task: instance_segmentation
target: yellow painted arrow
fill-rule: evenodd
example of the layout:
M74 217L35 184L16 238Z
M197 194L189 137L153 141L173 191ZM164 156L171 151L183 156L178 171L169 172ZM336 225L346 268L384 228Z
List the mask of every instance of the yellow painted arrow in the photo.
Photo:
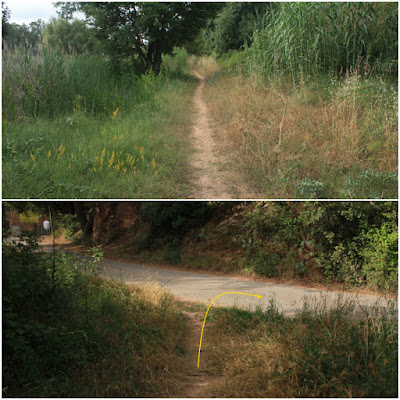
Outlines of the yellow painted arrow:
M224 295L229 294L239 294L244 295L258 297L256 298L260 299L263 297L260 295L251 294L239 292L225 292L227 293L223 293L215 297L210 304L205 315L204 319L201 333L199 349L198 356L198 360L197 367L199 368L200 361L200 357L202 341L203 333L207 316L210 309L214 301L218 298Z

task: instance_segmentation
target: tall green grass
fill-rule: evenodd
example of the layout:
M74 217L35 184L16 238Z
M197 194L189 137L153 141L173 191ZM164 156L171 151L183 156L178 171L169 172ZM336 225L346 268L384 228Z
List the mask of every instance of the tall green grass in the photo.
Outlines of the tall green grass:
M279 4L268 10L259 29L254 33L252 45L247 51L249 66L261 70L264 76L268 77L275 73L285 73L298 80L303 74L310 75L322 72L344 73L355 70L368 74L372 72L389 73L395 76L397 72L397 40L398 18L397 4L391 3L350 2L340 3L335 2L321 3L317 2L309 3L288 2Z
M186 53L177 51L178 60L170 59L159 76L150 73L138 76L126 66L123 74L117 75L108 59L92 56L78 56L40 48L27 50L19 48L13 50L6 49L3 54L3 192L6 198L140 198L188 197L188 177L184 144L182 139L190 119L190 109L187 105L187 99L192 89L191 79L182 68ZM185 106L186 113L180 113Z
M166 77L173 78L188 78L186 65L187 53L184 49L176 49L173 56L164 56L164 63L162 73L157 77L150 73L143 75L137 75L134 67L123 63L123 72L117 73L114 64L106 58L100 56L67 54L58 49L53 50L42 46L33 48L18 47L14 49L3 49L3 79L2 84L3 106L3 118L9 121L19 120L23 118L54 117L79 110L91 115L98 115L109 114L118 107L128 109L153 97L155 91L166 81Z

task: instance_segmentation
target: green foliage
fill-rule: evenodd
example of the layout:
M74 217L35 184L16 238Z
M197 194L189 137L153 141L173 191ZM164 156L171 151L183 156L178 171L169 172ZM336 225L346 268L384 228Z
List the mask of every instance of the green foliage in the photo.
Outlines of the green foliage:
M97 29L98 37L104 42L106 51L115 60L132 57L137 54L142 67L142 72L152 71L158 76L161 67L162 55L171 53L174 47L180 46L196 37L205 20L216 12L221 7L216 3L188 3L130 2L126 3L106 2L97 3L89 2L81 2L77 3L55 3L62 8L62 15L69 16L76 10L81 10Z
M73 52L79 54L89 53L91 54L100 52L101 48L101 44L95 36L95 31L93 28L89 28L84 21L76 19L71 22L65 19L59 18L57 19L53 17L46 25L43 34L42 41L45 45L54 49L59 48L66 54Z
M37 51L18 48L18 49L3 51L3 117L9 121L24 118L53 117L73 112L86 115L97 115L114 111L116 107L130 106L141 100L145 94L136 75L126 75L120 79L114 74L111 63L103 58L94 56L67 56L59 50L41 49ZM25 73L29 70L30 74Z
M307 177L297 183L297 188L300 198L327 198L331 197L330 194L330 185Z
M29 25L24 24L20 25L13 23L6 23L6 35L3 34L4 46L10 48L23 47L27 49L37 46L41 41L43 32L45 28L45 22L40 19L29 23Z
M397 202L323 202L289 203L275 202L273 203L258 203L243 215L242 228L236 239L244 250L244 264L246 270L270 277L275 276L309 276L315 273L315 268L319 268L324 277L331 280L345 282L355 286L364 286L393 292L397 289L398 257L397 239L398 235L397 214Z
M212 210L213 206L205 202L150 202L140 209L140 215L143 221L150 224L150 228L147 241L147 246L152 246L162 243L167 243L166 256L169 261L179 261L180 255L180 248L184 235L194 228L200 227L205 224Z
M390 187L396 187L398 180L398 174L386 171L380 172L373 170L366 170L361 172L354 177L346 177L345 182L346 189L342 191L345 195L351 198L392 198L396 197L395 193L391 193L388 189Z
M374 227L364 232L361 236L364 247L361 253L364 259L363 273L367 282L372 286L381 289L397 290L398 286L398 227L397 214L395 210L391 210L385 213L386 219L379 227Z
M2 38L4 41L9 32L10 26L8 22L8 21L10 17L10 11L8 7L6 6L4 2L2 2Z
M188 72L187 62L189 55L188 51L184 48L175 48L171 55L163 55L162 58L163 63L162 64L161 73L165 76L170 79L176 79L187 80L192 79Z
M392 3L381 4L377 3L290 3L281 3L271 12L266 13L262 28L258 29L254 34L252 46L248 50L249 62L258 66L263 72L265 77L269 78L272 73L285 72L297 80L304 74L308 75L318 73L322 71L340 74L350 70L368 74L375 69L379 74L386 70L395 76L397 72L397 44L398 14L397 7Z
M287 266L292 264L293 253L290 248L299 246L301 239L300 230L302 225L299 211L289 203L279 202L273 203L257 203L254 209L244 215L244 220L241 231L238 237L238 241L245 250L245 258L247 269L252 270L262 275L270 277L283 273L281 266Z
M78 220L76 215L72 214L66 214L62 216L60 223L60 224L64 229L64 234L66 239L72 239L75 233L77 233L81 228L81 226Z
M231 72L237 72L238 70L242 70L242 69L245 64L246 59L246 55L245 52L241 51L228 51L228 52L220 56L221 67L222 66L224 70Z
M207 44L209 51L215 51L219 56L230 50L237 50L246 44L250 44L255 29L257 25L257 19L258 15L263 15L269 7L269 3L230 2L226 4L222 10L218 14L212 24L212 32L205 33L210 39Z
M354 202L332 203L323 203L307 204L306 215L307 225L311 235L311 245L317 248L317 261L327 277L342 280L357 285L365 285L393 290L397 287L397 236L398 232L397 219L397 202L374 203Z
M101 248L93 248L92 257L72 257L66 254L46 255L37 251L37 243L28 239L28 245L3 246L3 389L5 397L136 397L149 391L149 383L156 389L158 382L153 381L154 371L160 368L159 361L150 361L148 355L149 349L160 354L176 351L175 338L182 329L182 321L171 307L171 298L165 293L157 305L150 304L138 291L132 295L124 285L104 281L95 277L100 272Z

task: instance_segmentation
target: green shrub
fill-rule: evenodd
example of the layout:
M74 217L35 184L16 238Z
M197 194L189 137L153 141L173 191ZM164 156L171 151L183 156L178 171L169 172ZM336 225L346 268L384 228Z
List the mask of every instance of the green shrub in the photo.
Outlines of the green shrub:
M397 290L398 284L398 233L397 220L393 217L387 222L383 223L380 227L374 228L366 232L362 236L365 244L361 252L364 259L363 269L363 273L368 284L374 287L381 289Z

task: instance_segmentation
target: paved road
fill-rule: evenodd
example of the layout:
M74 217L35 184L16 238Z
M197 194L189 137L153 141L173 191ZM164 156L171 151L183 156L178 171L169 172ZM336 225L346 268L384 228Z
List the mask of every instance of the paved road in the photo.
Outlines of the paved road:
M201 302L208 305L212 299L224 292L243 292L262 296L261 300L251 296L229 294L219 297L213 305L228 306L235 305L253 308L258 306L266 309L272 300L281 312L291 316L299 309L303 307L304 302L311 304L325 302L328 307L347 300L353 301L360 307L364 309L376 306L384 308L387 304L387 300L381 297L373 295L360 295L334 291L321 290L281 284L276 284L215 275L148 266L108 259L102 259L103 270L102 276L108 279L121 280L126 283L144 284L150 281L154 281L161 285L167 287L177 298ZM43 246L44 251L51 251L50 246Z
M215 297L224 292L241 292L262 295L261 299L249 296L230 294L222 296L216 300L215 305L231 305L235 304L254 307L259 305L266 309L272 300L280 310L289 315L294 314L297 309L302 308L305 300L311 303L325 301L327 305L333 305L342 300L348 299L355 302L363 308L367 308L376 305L385 306L386 300L377 296L369 295L358 295L339 292L332 292L287 285L262 282L191 272L163 268L151 267L106 259L102 262L105 267L103 275L108 278L121 279L125 282L141 284L150 280L155 281L171 290L173 294L179 298L198 301L207 304Z

